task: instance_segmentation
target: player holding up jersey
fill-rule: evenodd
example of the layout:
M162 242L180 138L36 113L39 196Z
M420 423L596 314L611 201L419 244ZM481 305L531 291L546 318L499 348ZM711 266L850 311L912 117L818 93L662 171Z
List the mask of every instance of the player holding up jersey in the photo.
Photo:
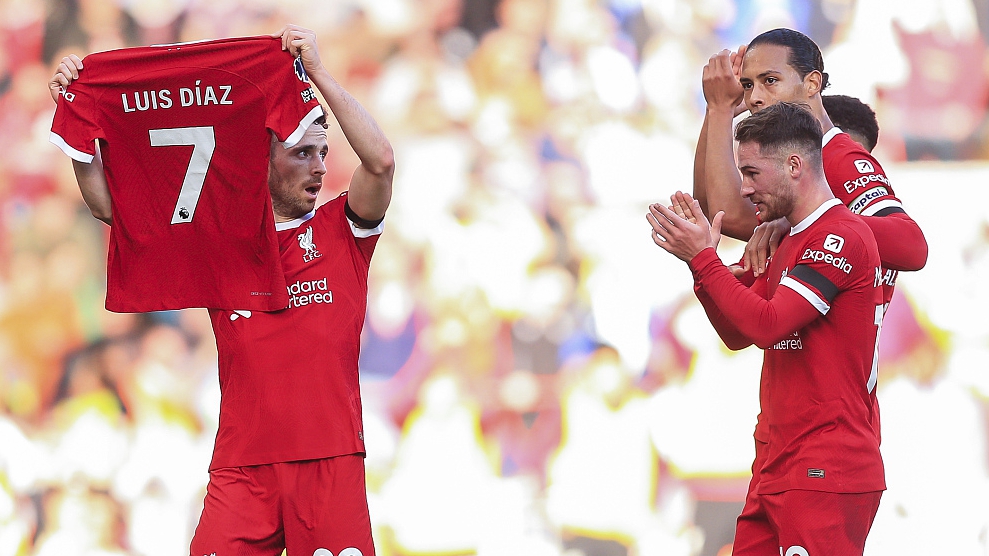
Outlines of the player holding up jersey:
M391 144L364 108L334 80L321 63L313 31L289 25L273 37L281 41L282 48L299 57L308 77L323 95L335 119L361 162L352 176L348 192L316 208L328 148L325 122L309 125L300 139L288 148L272 137L267 179L289 302L286 309L273 312L210 309L210 314L217 342L221 391L220 419L203 511L189 554L279 554L284 548L294 554L332 554L338 556L368 556L374 554L364 479L364 443L358 375L359 340L366 308L368 267L391 198L394 163ZM76 168L84 199L97 217L111 214L111 197L98 158L88 167ZM84 70L78 58L66 57L49 84L54 97Z
M696 224L661 205L652 205L648 217L656 244L688 263L694 275L695 291L720 336L731 349L741 349L754 343L765 350L760 395L763 412L760 423L766 435L753 468L754 476L736 532L733 554L740 556L780 554L862 554L885 484L879 445L879 414L875 391L878 337L883 301L876 275L881 260L870 228L834 197L825 179L821 149L822 133L819 121L804 107L782 102L763 109L738 125L736 132L742 195L768 219L785 218L792 227L766 269L748 288L721 263L715 251L725 213L719 211L710 225L697 202L677 193L676 208L696 218Z

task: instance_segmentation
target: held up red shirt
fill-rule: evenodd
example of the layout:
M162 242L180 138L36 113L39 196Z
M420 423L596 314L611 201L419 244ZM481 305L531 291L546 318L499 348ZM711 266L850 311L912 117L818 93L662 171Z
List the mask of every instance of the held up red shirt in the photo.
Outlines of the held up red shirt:
M69 85L58 103L50 140L76 161L92 163L98 141L112 200L112 225L107 266L107 309L121 313L199 307L277 311L288 304L275 233L270 196L267 186L271 131L288 147L296 143L322 111L300 62L282 50L278 38L248 37L117 50L87 55L80 77Z

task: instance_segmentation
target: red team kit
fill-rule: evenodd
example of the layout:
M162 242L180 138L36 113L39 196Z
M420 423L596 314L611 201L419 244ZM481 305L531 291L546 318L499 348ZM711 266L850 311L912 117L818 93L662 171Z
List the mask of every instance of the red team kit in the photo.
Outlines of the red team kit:
M286 147L298 141L312 122L324 114L300 62L282 49L279 40L268 37L250 37L181 44L123 49L92 54L84 58L85 70L64 92L55 115L50 139L73 159L84 163L93 162L97 140L113 203L107 270L107 309L121 313L200 307L252 310L279 310L289 303L280 260L267 181L271 130Z
M293 222L275 224L267 182L271 131L288 148L323 114L300 61L281 50L281 41L264 36L106 51L85 57L85 71L64 92L55 114L50 140L77 162L92 163L97 141L113 203L107 273L107 309L118 313L209 307L218 349L222 412L210 471L364 453L357 362L367 297L367 269L381 228L357 228L346 215L346 193ZM875 229L856 216L907 218L878 161L836 127L824 135L824 172L836 197L792 229L775 254L769 270L753 282L741 283L720 262L713 248L702 252L691 263L697 295L721 336L730 345L754 341L766 350L760 391L762 409L755 435L759 445L750 496L807 490L831 493L873 493L885 489L876 400L878 341L884 312L892 297L897 270L883 267L875 239L896 249L910 250L909 242L882 242L882 222ZM821 317L778 341L806 316L809 304ZM318 374L294 370L318 365Z
M286 149L296 144L323 113L300 60L281 50L281 41L267 36L117 50L86 56L84 72L65 89L57 110L50 139L77 162L93 162L97 140L112 199L112 221L107 270L107 309L122 312L208 307L217 344L221 408L205 506L192 546L193 554L240 553L270 544L275 553L288 542L310 554L332 547L337 554L373 554L363 477L364 440L358 370L360 337L366 311L368 268L382 225L359 229L348 216L346 193L293 221L275 224L268 184L272 132ZM312 523L334 523L314 531Z

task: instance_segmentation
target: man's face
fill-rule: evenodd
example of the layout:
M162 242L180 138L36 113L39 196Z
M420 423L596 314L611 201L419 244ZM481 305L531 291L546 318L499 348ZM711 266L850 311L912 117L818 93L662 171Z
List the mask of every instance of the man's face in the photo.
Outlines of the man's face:
M788 47L769 44L761 44L747 51L744 57L739 80L743 88L745 105L753 113L780 101L798 103L807 103L808 96L805 80L801 78L797 70L788 64L790 51Z
M314 209L316 201L326 169L324 159L328 151L326 130L320 125L314 123L308 129L301 140L293 147L286 149L273 137L270 157L268 183L274 212L277 222L289 221L303 216Z
M743 142L738 145L738 165L742 175L741 194L755 204L761 222L766 222L786 216L792 212L795 206L795 198L794 191L790 183L790 177L784 160L774 153L763 153L759 144L752 142Z

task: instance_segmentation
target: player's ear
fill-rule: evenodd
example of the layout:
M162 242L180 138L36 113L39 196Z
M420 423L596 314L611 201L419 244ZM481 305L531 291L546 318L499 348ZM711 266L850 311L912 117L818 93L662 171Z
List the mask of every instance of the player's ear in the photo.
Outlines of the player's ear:
M823 88L823 75L818 70L813 70L805 76L803 81L806 94L808 98L822 92Z
M804 162L801 156L796 153L791 153L787 158L786 164L790 177L794 179L799 178L803 168Z

